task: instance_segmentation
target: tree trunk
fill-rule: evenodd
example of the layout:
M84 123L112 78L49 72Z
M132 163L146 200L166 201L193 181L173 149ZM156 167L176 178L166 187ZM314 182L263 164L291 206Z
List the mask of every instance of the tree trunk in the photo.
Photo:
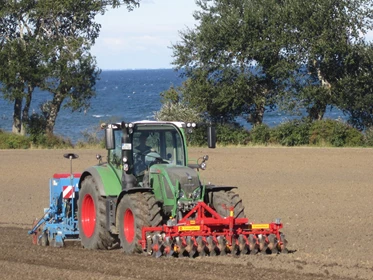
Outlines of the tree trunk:
M264 103L260 103L262 104L255 104L255 108L247 118L246 120L249 124L250 123L255 126L258 125L262 124L265 110Z
M256 104L256 108L254 113L252 115L252 123L254 126L262 124L264 115L265 107L264 109L264 104Z
M32 98L33 89L35 89L31 86L28 86L28 93L26 96L26 100L25 105L22 112L22 121L21 130L21 134L24 135L26 134L26 127L28 123L29 119L29 110Z
M317 61L315 60L314 59L313 64L315 67L317 72L317 76L320 81L321 85L321 88L319 96L315 100L314 105L309 109L308 110L309 118L312 120L322 120L326 110L326 108L331 97L331 85L327 79L325 78L321 72L321 70L317 65ZM322 96L322 98L319 97Z
M21 134L22 126L22 122L21 118L22 114L22 98L15 98L14 105L13 119L12 132L16 134Z
M264 88L263 90L262 88L261 94L254 99L254 104L255 108L252 111L249 117L248 121L254 126L259 125L263 123L263 119L265 110L266 96L268 92L268 90Z
M326 110L327 104L324 102L320 101L316 101L314 105L309 109L308 110L308 114L310 119L313 120L322 120Z
M63 101L63 97L64 95L59 92L57 93L55 93L52 101L49 108L50 110L46 122L46 131L45 131L47 135L53 135L53 132L55 124L61 105Z

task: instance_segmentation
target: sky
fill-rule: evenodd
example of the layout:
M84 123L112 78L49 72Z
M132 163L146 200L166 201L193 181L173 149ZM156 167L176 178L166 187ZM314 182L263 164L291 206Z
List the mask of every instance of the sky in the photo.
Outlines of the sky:
M96 20L102 25L100 35L95 44L92 48L91 53L96 57L99 68L105 70L138 69L151 69L172 68L172 54L171 45L177 43L180 39L179 32L194 26L196 22L193 17L193 13L197 8L194 0L142 0L139 8L137 8L130 12L127 11L126 7L121 7L117 9L111 9L104 14L97 17Z
M172 54L171 46L180 40L179 32L187 29L187 27L193 28L196 23L193 17L193 12L198 9L194 0L141 0L140 7L130 12L124 7L109 10L103 15L98 16L96 20L102 25L100 35L91 51L96 58L99 68L105 70L140 69L154 69L173 68L171 63L173 59ZM373 39L373 32L369 32L368 38Z

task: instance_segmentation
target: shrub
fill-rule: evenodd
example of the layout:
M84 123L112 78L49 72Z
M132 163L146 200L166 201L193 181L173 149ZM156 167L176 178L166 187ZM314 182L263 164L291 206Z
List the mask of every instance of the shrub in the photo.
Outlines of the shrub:
M29 136L31 141L35 144L43 141L46 125L47 123L45 118L42 114L33 113L29 118L26 128L27 133Z
M223 146L230 145L245 145L249 143L250 137L249 131L244 128L236 123L231 123L233 124L218 124L216 127L216 133L217 143Z
M364 144L367 146L372 147L373 145L373 127L371 127L367 129L366 130L364 134Z
M42 148L53 148L57 149L66 148L70 148L74 147L70 139L65 138L51 134L47 134L49 135L38 135L31 138L29 139L32 139L32 144L37 147Z
M300 120L294 120L283 123L276 127L271 130L271 139L270 139L272 143L278 143L285 146L292 146L305 145L309 144L309 130L311 123L305 119Z
M250 132L250 141L254 144L268 144L268 143L270 139L270 130L269 126L264 124L260 124L253 127Z
M26 149L30 147L30 141L28 137L11 133L9 133L1 131L0 134L0 149Z
M216 138L217 144L224 146L229 145L246 145L249 141L249 133L246 129L241 126L237 124L218 124L215 126L216 130ZM187 140L189 145L196 146L207 146L207 138L206 127L201 126L193 130L192 134L187 134Z
M79 140L76 145L76 147L81 148L94 147L105 148L105 142L104 138L102 134L102 130L99 126L95 126L82 131L81 133L83 137L83 140Z
M310 129L310 144L317 145L328 145L336 147L351 146L359 146L363 145L364 141L363 134L356 129L343 122L337 120L325 119L327 120L315 121L312 125Z

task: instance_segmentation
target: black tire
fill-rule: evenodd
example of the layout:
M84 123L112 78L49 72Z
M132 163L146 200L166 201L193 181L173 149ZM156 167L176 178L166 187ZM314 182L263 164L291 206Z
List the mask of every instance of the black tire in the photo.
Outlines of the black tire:
M145 226L159 226L162 220L161 210L153 194L148 192L142 193L138 193L128 194L123 197L118 206L117 211L117 221L119 237L122 249L126 254L137 253L142 253L143 251L142 247L139 243L142 237L142 228Z
M79 234L81 239L81 243L84 248L91 249L108 249L112 247L115 240L106 227L106 212L105 199L100 195L97 184L95 182L92 176L86 176L83 181L79 192L78 207L78 220Z
M215 209L215 211L223 217L228 217L229 215L229 211L230 207L234 206L234 217L237 218L245 218L244 207L242 203L242 199L239 196L239 195L232 191L227 191L221 190L223 191L212 192L210 198L211 196L211 201L209 201L210 206Z

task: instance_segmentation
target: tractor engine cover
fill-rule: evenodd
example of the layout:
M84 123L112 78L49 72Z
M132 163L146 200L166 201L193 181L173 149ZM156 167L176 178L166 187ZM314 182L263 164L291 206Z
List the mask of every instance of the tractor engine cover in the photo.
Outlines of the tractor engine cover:
M199 179L198 174L195 170L188 167L184 167L181 166L177 167L170 167L166 169L166 171L172 183L172 185L176 186L178 181L180 185L180 189L184 194L185 198L192 198L192 195L195 190L200 187L200 183Z

